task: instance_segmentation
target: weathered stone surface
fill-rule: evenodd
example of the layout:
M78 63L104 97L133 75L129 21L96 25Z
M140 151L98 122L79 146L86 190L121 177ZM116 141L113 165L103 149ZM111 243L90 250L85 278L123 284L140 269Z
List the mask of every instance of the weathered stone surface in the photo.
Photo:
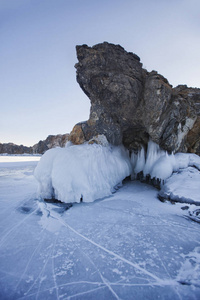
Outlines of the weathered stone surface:
M72 131L70 138L71 140L75 139L77 144L88 141L98 134L104 134L109 142L116 145L123 143L129 149L137 150L142 145L146 146L149 139L150 138L164 149L170 151L191 151L198 154L200 146L199 137L200 131L199 127L200 107L200 89L192 88L187 88L187 86L179 86L173 89L166 79L155 71L149 73L143 69L138 56L132 53L126 52L121 46L110 44L104 41L104 43L89 47L86 45L76 47L79 62L75 66L77 70L77 80L80 86L90 99L91 103L91 108L89 120L78 125L80 130Z
M76 65L77 71L77 80L85 93L87 94L91 101L91 107L90 118L85 127L86 136L87 140L91 139L95 131L96 134L105 134L109 142L116 144L121 144L123 137L123 132L129 129L129 122L133 117L133 110L135 112L142 98L143 82L144 73L139 57L131 53L127 53L121 46L104 43L95 46L91 48L85 45L81 47L77 46L77 55L80 62ZM140 123L137 117L136 117L136 122Z
M189 152L198 154L199 156L200 154L200 117L197 117L197 119L192 129L188 132L187 139L187 143Z
M69 141L70 141L74 144L76 145L81 144L82 144L86 141L83 130L82 129L82 123L79 123L75 125L71 133L70 132Z

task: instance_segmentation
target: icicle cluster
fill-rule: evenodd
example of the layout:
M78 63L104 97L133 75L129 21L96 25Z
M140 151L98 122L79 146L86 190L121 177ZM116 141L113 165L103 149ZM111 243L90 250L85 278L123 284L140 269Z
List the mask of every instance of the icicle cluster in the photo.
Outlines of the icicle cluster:
M147 154L144 149L143 146L140 151L136 154L132 151L131 157L131 161L133 169L132 178L133 179L137 178L138 176L143 178L143 179L147 178L156 179L163 181L167 178L170 177L173 172L177 170L177 164L173 152L171 155L164 151L160 149L160 148L157 144L150 140L148 144Z

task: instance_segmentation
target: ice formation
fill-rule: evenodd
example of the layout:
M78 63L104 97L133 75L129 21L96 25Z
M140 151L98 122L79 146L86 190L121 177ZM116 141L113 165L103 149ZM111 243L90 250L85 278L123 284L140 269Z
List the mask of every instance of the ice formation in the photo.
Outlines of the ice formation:
M200 205L200 172L196 168L190 167L186 167L188 168L180 169L179 172L173 173L171 177L167 179L165 183L162 187L161 191L159 191L159 199L167 199L176 202L180 202Z
M136 155L133 151L130 158L127 152L123 146L112 146L104 141L99 144L95 144L74 145L68 142L66 148L59 148L48 150L42 157L35 171L35 176L39 182L39 193L42 198L55 198L67 203L84 201L89 202L108 196L113 192L115 187L125 178L131 174L133 179L138 178L137 174L142 174L143 178L155 180L155 185L165 182L173 173L189 166L194 166L200 170L200 157L194 154L186 154L182 153L174 154L170 154L160 149L158 145L151 141L148 142L147 154L143 147Z
M132 178L137 178L137 173L143 172L144 179L147 175L151 178L158 179L164 181L171 176L173 172L177 172L181 169L191 166L195 167L200 170L200 159L199 155L186 153L169 154L165 151L161 150L157 144L150 140L148 144L147 152L145 158L145 152L143 146L137 155L132 151L131 158L132 167L133 169L132 174Z
M44 154L35 170L35 176L39 183L39 193L42 198L50 198L54 197L64 202L81 202L79 201L90 202L97 199L111 195L116 185L122 182L123 179L131 174L131 163L127 152L122 146L115 147L110 145L106 147L95 144L85 144L83 145L69 145L65 148L58 148L49 150Z
M150 140L148 144L147 152L145 158L145 152L143 146L141 149L138 153L137 155L133 152L131 155L131 160L133 168L132 178L136 178L138 173L143 172L143 176L145 177L148 175L152 178L163 180L164 180L172 175L171 174L177 169L176 161L174 156L173 153L170 155L166 152L160 149L160 148L157 144Z

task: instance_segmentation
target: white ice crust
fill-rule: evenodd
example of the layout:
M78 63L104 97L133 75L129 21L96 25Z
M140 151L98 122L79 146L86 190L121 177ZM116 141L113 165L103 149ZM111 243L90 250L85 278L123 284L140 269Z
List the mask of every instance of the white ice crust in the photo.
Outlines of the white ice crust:
M44 154L35 170L35 176L39 183L39 193L42 198L51 198L53 197L67 203L84 201L85 202L91 202L97 199L111 195L116 185L120 184L124 178L131 174L131 163L127 152L123 147L119 146L118 147L110 146L105 147L97 144L85 144L83 145L69 145L65 148L58 148L49 150Z

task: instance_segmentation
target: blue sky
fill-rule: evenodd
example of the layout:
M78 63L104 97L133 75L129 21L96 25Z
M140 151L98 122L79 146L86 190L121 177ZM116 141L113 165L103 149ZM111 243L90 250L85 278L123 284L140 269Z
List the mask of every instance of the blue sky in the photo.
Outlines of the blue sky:
M200 87L200 0L100 0L0 0L0 99L1 103L0 116L0 143L13 142L17 144L32 145L45 138L50 134L62 134L70 132L75 124L80 121L87 120L89 116L90 101L84 94L76 81L76 71L74 66L77 61L75 49L76 45L86 44L90 46L105 41L121 45L128 51L137 53L147 71L156 70L167 78L172 85L184 84L195 87Z

